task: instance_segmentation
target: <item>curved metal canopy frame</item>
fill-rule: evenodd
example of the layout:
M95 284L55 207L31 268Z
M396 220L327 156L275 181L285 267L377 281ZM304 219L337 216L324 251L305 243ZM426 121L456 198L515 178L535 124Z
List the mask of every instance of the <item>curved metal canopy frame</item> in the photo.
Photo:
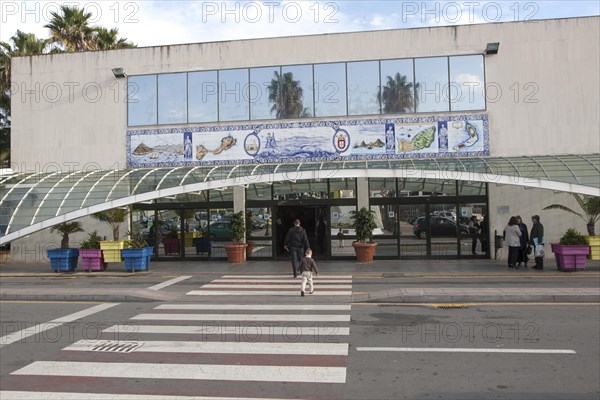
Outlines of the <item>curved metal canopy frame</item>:
M43 229L101 211L166 197L212 189L218 189L233 186L281 181L316 180L331 178L389 178L453 180L492 183L600 196L600 154L521 157L454 158L326 162L307 162L292 164L251 164L202 167L197 166L152 168L125 170L64 172L44 174L2 173L0 180L2 184L0 195L0 206L3 211L0 215L0 228L5 234L0 237L0 244L4 244Z

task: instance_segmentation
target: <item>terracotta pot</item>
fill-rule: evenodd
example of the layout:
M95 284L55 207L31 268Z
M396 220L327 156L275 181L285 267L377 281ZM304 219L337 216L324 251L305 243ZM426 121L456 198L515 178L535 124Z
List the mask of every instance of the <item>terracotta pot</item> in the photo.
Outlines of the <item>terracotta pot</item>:
M245 250L248 244L227 244L224 245L227 255L229 263L243 263L245 258Z
M247 243L246 252L246 260L250 259L253 255L253 249L255 248L255 244L253 242L249 242Z
M352 245L354 247L357 259L357 261L363 263L367 263L372 262L374 257L375 251L377 244L376 242L365 243L357 242L353 242Z

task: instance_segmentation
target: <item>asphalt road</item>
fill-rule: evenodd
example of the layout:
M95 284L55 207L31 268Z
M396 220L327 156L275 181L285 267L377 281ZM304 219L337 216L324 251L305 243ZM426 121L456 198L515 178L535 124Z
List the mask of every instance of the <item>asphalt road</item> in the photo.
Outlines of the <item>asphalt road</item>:
M89 393L104 393L138 395L142 399L163 398L167 395L256 398L313 399L600 399L600 304L537 304L476 305L461 309L439 309L429 305L402 306L321 302L317 297L274 298L257 296L252 302L237 303L233 295L226 304L208 296L201 301L182 303L187 307L216 307L216 311L181 308L181 304L121 303L69 322L60 318L101 305L89 303L0 302L0 387L2 400L14 398L8 391L74 392L73 398L93 398ZM112 340L144 344L141 348L127 353L91 350L94 344ZM282 311L263 307L299 307L307 309ZM197 350L203 343L210 346L221 343L226 347ZM343 307L337 310L309 310L315 306ZM21 330L14 342L9 344L6 339L16 330ZM73 343L78 343L79 348L64 350ZM126 366L125 371L117 372L119 364ZM47 393L40 398L52 399Z

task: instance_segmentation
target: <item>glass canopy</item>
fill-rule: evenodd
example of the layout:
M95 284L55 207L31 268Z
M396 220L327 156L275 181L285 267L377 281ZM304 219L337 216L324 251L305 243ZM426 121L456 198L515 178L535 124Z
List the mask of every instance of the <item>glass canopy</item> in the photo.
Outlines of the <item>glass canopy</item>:
M450 179L515 185L600 196L600 154L552 156L414 159L398 160L309 162L292 164L254 164L184 167L170 167L117 170L97 170L44 173L22 173L6 170L0 173L0 244L65 221L75 219L103 210L174 195L197 191L265 182L313 179L360 177L380 178L390 177L442 179Z

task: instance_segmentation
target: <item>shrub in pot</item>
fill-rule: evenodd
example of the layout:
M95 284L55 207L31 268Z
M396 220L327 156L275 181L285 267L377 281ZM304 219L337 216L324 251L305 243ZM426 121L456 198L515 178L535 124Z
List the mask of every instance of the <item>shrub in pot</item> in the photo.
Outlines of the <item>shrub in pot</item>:
M359 262L372 262L377 244L378 243L372 241L373 231L377 226L375 222L375 215L373 211L362 206L361 210L350 212L352 225L355 230L357 239L352 245L354 247L358 263Z
M126 240L124 249L121 250L123 259L125 262L126 271L133 272L141 270L148 270L151 256L153 252L153 247L148 246L144 238L139 229L135 229L129 233L130 239Z
M81 256L82 266L85 271L98 270L106 269L106 263L104 262L103 253L100 246L101 238L97 233L97 231L88 234L88 239L80 243L79 255Z
M245 249L248 245L243 242L245 236L246 228L244 212L242 211L232 214L230 217L230 223L229 225L231 238L234 244L228 244L224 246L227 254L228 260L231 263L244 263Z
M584 237L579 232L574 229L568 229L561 238L558 244L551 244L551 247L554 254L558 269L570 271L581 269L585 269L586 257L589 253L590 249Z

